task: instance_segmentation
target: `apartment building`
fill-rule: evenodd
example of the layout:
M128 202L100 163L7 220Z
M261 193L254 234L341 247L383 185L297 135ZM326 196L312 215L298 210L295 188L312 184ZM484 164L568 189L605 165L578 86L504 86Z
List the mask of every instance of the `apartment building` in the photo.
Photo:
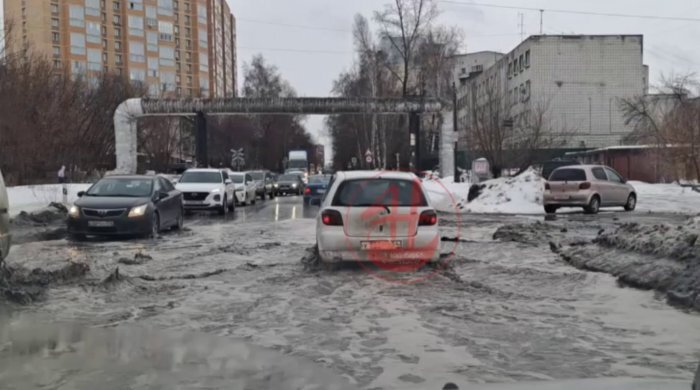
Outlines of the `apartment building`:
M566 149L595 148L621 144L621 140L633 130L625 121L618 104L620 99L646 95L648 88L648 67L642 63L643 37L639 35L536 35L528 38L507 54L489 52L471 53L458 57L455 72L455 79L458 86L458 127L461 131L460 138L460 148L469 149L464 136L470 123L470 106L484 104L495 96L504 102L503 107L508 113L508 121L517 121L526 112L534 110L544 111L548 126L560 137L558 145Z
M8 43L13 46L29 44L34 51L52 58L55 69L94 80L102 71L123 75L133 81L146 83L151 96L231 97L236 95L236 47L235 20L225 0L4 0L5 25L12 26Z

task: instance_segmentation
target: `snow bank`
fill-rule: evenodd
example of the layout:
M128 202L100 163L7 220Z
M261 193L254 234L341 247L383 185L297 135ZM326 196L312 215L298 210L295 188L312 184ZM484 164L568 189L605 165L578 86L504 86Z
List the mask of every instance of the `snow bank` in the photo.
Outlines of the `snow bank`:
M657 212L694 213L700 212L700 193L694 191L688 187L682 187L676 184L653 184L635 181L630 181L630 184L636 189L638 196L637 210Z
M467 202L470 183L456 183L450 178L439 180L425 180L423 185L430 198L433 205L438 211L457 213L493 213L520 214L543 213L542 202L542 194L544 181L534 170L530 169L515 177L494 179L482 182L484 188L479 196L471 202Z
M61 203L63 201L62 188L62 184L50 184L46 185L18 186L7 188L10 206L10 216L17 216L21 211L30 212L43 208L53 202ZM69 203L73 203L77 198L77 193L88 189L91 184L79 184L67 184Z
M423 185L436 209L443 212L458 213L493 213L516 214L544 214L542 203L545 180L535 171L530 169L515 177L492 179L481 183L484 187L479 196L471 202L467 202L470 184L466 183L454 183L452 178L425 180ZM636 189L638 196L637 211L681 213L700 213L700 193L694 191L688 187L682 187L676 184L652 184L635 181L629 183Z

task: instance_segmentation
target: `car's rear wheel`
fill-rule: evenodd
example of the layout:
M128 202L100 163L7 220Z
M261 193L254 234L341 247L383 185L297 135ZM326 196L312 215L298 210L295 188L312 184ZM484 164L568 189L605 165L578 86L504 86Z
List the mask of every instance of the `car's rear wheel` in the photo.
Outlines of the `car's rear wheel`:
M184 217L185 211L182 209L181 209L176 221L176 223L173 227L174 230L182 230L182 229L184 226Z
M584 209L585 213L590 214L596 214L599 212L600 204L600 198L596 195L594 195L588 205L588 206L584 207Z
M547 214L553 214L557 212L558 207L553 205L546 205L545 204L544 209Z
M636 200L637 202L636 195L634 194L630 194L624 207L624 210L627 211L633 211L636 207Z
M83 234L75 233L71 233L68 237L70 241L79 242L84 241L86 238L87 237Z

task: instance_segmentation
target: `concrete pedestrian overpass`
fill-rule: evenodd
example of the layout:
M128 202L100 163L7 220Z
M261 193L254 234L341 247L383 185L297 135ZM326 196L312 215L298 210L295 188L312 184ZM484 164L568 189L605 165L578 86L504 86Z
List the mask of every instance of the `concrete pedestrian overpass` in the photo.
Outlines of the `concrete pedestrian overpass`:
M420 115L428 113L443 114L443 125L441 130L440 159L443 175L451 175L454 163L453 156L453 109L437 99L423 98L408 98L404 99L388 98L349 98L306 97L302 98L230 98L208 99L167 99L135 98L126 100L117 107L114 116L116 165L115 173L135 173L137 169L137 122L139 118L159 116L185 116L194 117L196 128L196 151L198 163L208 161L207 154L206 117L214 115L288 114L320 114L324 115L343 114L362 114L405 115L409 116L409 131L416 135L416 150L419 150ZM417 162L420 156L416 153Z

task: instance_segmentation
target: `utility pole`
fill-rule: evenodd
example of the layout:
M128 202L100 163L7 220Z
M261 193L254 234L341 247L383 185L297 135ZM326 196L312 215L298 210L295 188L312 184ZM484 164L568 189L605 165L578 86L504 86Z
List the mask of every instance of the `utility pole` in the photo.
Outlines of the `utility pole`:
M524 13L520 13L518 14L520 22L519 21L520 36L522 42L524 39Z
M540 35L543 35L543 17L544 9L540 9Z

